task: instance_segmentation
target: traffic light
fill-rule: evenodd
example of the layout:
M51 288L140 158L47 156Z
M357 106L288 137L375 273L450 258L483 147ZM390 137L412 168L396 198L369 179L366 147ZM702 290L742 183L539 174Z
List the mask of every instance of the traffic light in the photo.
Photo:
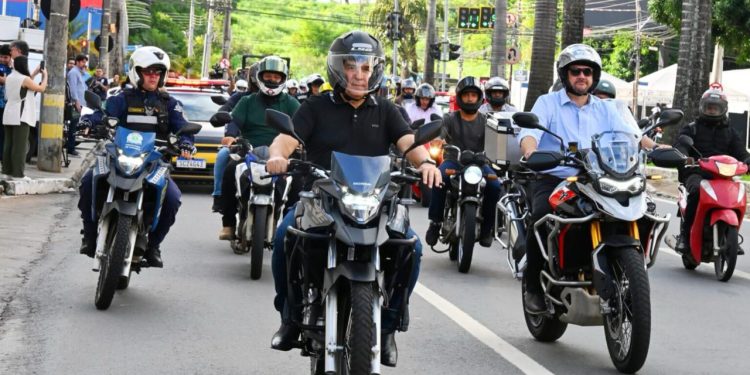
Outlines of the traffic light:
M491 7L482 7L480 17L480 28L494 28L494 16L495 10Z
M469 28L469 8L461 7L459 9L458 24L458 28L460 29L464 29Z
M388 14L386 28L386 34L387 38L393 40L397 40L403 37L404 33L404 26L401 17L400 13L396 12L392 12Z
M386 30L386 36L387 38L392 40L393 39L394 27L394 20L393 13L389 13L387 17Z
M82 39L81 42L81 47L82 49L86 49L88 46L88 40L86 39Z
M435 43L430 45L430 56L438 60L441 58L441 52L440 45L439 43Z
M461 46L456 44L449 44L449 49L448 60L450 61L458 59L460 56L460 54L459 50L461 49Z
M471 29L478 29L479 27L479 18L480 9L478 8L470 8L469 13L469 23L468 28Z

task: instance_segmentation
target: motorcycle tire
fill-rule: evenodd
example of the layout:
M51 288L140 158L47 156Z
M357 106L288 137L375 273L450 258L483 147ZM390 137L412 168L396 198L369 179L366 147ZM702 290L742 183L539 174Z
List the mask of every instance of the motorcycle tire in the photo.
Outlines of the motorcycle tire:
M722 237L719 241L720 243L720 252L714 260L714 267L717 280L724 282L730 280L733 274L736 264L738 248L739 248L738 239L739 237L737 228L723 223L718 223L714 225L721 225L718 231Z
M453 207L453 202L449 198L445 211L445 215L446 220L442 225L455 226L456 220L456 211ZM449 253L448 251L450 261L456 261L458 257L458 240L454 234L450 234L448 237Z
M374 332L375 327L373 319L373 304L376 298L371 282L358 282L352 281L350 285L349 304L349 313L340 314L344 317L339 322L338 332L343 333L343 339L339 341L345 349L340 352L339 373L351 375L371 375L372 348L374 344L375 335L381 332Z
M540 314L529 314L526 310L525 302L523 297L526 291L526 282L523 280L521 297L525 321L528 329L531 334L537 341L544 342L554 342L560 338L566 331L568 324L560 321L556 317Z
M131 269L128 276L120 276L117 287L117 290L124 290L128 288L132 273L132 267Z
M124 264L125 255L129 247L129 238L133 217L126 215L120 215L112 228L109 233L114 233L113 237L109 238L105 245L105 253L102 260L95 296L95 305L98 310L105 310L109 308L120 280Z
M422 207L429 207L430 205L431 200L432 190L426 186L423 182L419 182L419 187L421 195L420 199L420 203Z
M476 214L477 206L473 204L466 204L462 210L460 221L461 223L461 232L459 237L457 249L458 251L458 271L462 273L468 273L470 269L476 237Z
M253 215L253 229L251 245L251 257L250 278L253 280L259 280L262 274L263 258L263 254L265 243L268 208L267 206L256 206Z
M635 248L623 248L611 253L609 258L616 294L610 301L613 312L604 316L604 328L606 341L611 360L619 372L633 373L639 370L645 362L648 352L650 341L651 323L650 289L648 277L642 254ZM629 340L622 339L629 336Z

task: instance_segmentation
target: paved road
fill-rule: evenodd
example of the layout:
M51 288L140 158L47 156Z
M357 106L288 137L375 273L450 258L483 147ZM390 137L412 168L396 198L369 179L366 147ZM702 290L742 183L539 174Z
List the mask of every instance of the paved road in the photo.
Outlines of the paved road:
M79 374L300 374L308 372L308 362L295 351L286 353L269 350L270 337L278 326L278 316L272 306L273 291L269 255L265 261L263 277L258 281L249 280L249 257L233 255L227 243L218 241L219 217L206 215L211 203L206 188L187 187L176 226L163 246L166 269L146 271L135 277L129 290L117 294L110 310L102 313L92 306L97 274L90 271L90 260L77 254L79 225L76 210L61 215L42 258L27 274L26 282L0 320L0 373ZM502 251L496 246L478 249L470 275L459 274L446 256L425 252L419 286L412 301L412 324L409 332L397 335L400 356L398 369L384 369L383 374L497 374L538 373L545 369L554 374L615 373L608 357L602 327L570 327L561 340L554 344L535 343L526 330L520 303L520 285L509 275ZM739 269L743 272L728 283L715 282L711 265L703 265L694 272L683 271L679 258L663 252L650 272L652 294L653 318L651 349L642 374L719 374L743 373L750 361L745 338L750 331L746 311L750 310L750 263L740 258ZM414 208L411 221L420 235L426 230L426 209ZM675 210L663 202L659 202L659 210Z

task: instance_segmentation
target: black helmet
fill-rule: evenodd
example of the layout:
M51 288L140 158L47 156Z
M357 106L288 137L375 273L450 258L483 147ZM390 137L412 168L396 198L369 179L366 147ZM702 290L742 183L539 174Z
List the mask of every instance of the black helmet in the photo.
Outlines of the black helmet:
M329 49L327 60L327 71L330 84L337 90L347 90L356 95L364 96L378 89L382 80L385 64L384 53L381 43L374 37L368 33L361 31L352 31L344 34L334 40ZM349 81L346 74L346 68L360 70L364 65L368 66L369 76L366 84L355 87Z
M508 82L504 79L500 77L491 77L485 84L485 90L484 88L485 95L488 101L492 106L497 107L505 105L508 99L510 91ZM500 91L505 93L504 98L493 98L491 94L492 91Z
M726 118L728 110L728 101L726 96L721 89L722 88L712 86L710 89L704 92L700 100L699 107L699 117L710 122L723 122Z
M456 102L460 109L467 113L471 114L476 113L482 104L483 98L483 91L479 82L478 79L472 76L467 76L459 81L456 87ZM472 90L478 93L478 100L475 104L464 103L462 99L462 94L467 91L472 91Z
M420 104L419 100L422 98L426 98L431 99L429 103L428 108L432 106L435 100L436 93L434 88L430 84L426 83L422 83L416 90L414 95L417 101L418 107Z
M601 77L602 64L600 55L590 46L583 44L572 44L561 51L556 64L558 75L562 82L567 92L578 95L571 86L567 75L569 66L575 64L585 65L591 67L593 71L593 81L589 91L592 91L598 84Z
M614 85L610 81L606 80L601 80L594 90L591 92L595 95L602 94L612 99L616 99L616 89Z

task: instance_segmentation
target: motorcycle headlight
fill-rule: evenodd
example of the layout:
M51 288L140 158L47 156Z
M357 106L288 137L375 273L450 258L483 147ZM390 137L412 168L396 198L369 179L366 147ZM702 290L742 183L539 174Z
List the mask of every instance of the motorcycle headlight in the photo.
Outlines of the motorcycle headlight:
M145 154L143 155L131 157L120 153L117 159L118 165L120 169L124 174L129 175L133 175L143 164L145 160Z
M463 177L466 182L470 184L477 184L481 181L482 177L482 171L479 167L475 166L471 166L466 168L463 173Z
M346 193L342 196L341 200L344 210L348 214L359 223L365 223L379 212L380 202L377 195L361 195Z
M261 177L268 175L264 164L251 163L251 167L252 181L254 185L263 186L271 184L272 180L271 178L266 178L262 179Z
M720 175L724 176L729 177L735 176L738 165L734 163L730 164L726 163L716 162L716 166Z
M637 176L628 180L620 181L605 177L601 178L598 180L601 191L606 194L614 194L620 192L626 192L632 194L636 194L641 192L645 186L643 177Z

